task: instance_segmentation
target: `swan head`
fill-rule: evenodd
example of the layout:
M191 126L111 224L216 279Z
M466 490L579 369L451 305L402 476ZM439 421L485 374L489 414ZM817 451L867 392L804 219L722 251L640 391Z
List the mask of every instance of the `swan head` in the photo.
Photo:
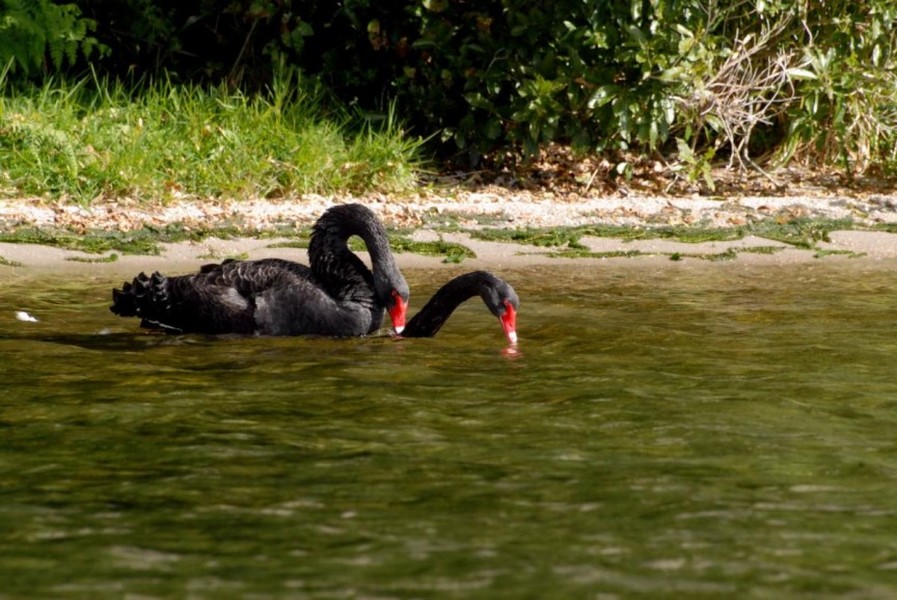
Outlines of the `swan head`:
M507 282L500 278L492 276L492 279L483 285L480 290L480 294L490 312L498 318L509 344L515 345L518 339L516 331L516 318L519 307L519 299L514 289Z
M397 335L402 333L405 327L408 303L407 296L403 298L400 292L394 289L391 293L392 305L387 305L387 310L393 325L394 330Z
M518 339L516 331L516 318L517 308L513 305L509 299L505 299L504 304L505 310L499 317L500 322L509 344L516 345Z
M393 328L396 334L401 334L405 327L410 290L402 275L396 271L392 276L382 279L375 274L375 290L379 301L386 309L392 322Z

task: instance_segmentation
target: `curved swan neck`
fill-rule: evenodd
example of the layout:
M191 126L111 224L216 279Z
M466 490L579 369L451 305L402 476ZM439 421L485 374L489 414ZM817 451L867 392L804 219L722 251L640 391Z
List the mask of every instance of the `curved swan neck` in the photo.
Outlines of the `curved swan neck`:
M427 303L407 324L402 334L405 337L431 337L435 335L446 321L460 304L477 295L481 295L485 302L490 285L494 285L495 277L486 271L475 271L455 278L447 283L435 293Z
M364 241L371 259L375 283L379 293L390 294L395 287L390 281L405 283L395 263L389 244L386 230L370 209L358 204L337 205L327 211L314 226L308 250L311 266L317 271L316 265L327 265L326 257L341 256L352 253L348 250L347 242L350 237L357 235Z
M376 272L389 272L396 273L398 272L392 252L389 245L387 233L383 227L378 221L374 221L371 226L362 228L360 230L351 232L346 239L352 235L357 235L363 239L371 259L372 267L376 276Z

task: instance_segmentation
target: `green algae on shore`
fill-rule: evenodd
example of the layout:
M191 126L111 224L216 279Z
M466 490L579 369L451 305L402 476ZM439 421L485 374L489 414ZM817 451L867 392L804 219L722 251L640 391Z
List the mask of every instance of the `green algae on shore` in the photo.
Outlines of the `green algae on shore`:
M752 235L802 248L813 248L818 241L827 241L830 231L855 229L855 223L848 219L816 219L802 218L783 222L769 220L727 228L718 227L684 226L635 227L615 225L597 225L565 227L509 229L489 229L473 230L469 232L472 237L489 241L505 241L545 247L565 246L575 249L586 249L579 241L584 236L617 238L626 241L649 239L669 239L685 243L697 243L717 241L733 241Z
M806 219L781 222L773 219L730 228L691 226L643 226L599 225L540 228L496 228L467 230L428 228L438 239L422 241L413 239L409 228L390 228L390 245L394 252L441 258L444 263L459 263L469 258L477 258L477 253L462 240L446 241L442 235L461 233L472 241L496 242L546 250L541 253L550 258L630 258L653 255L665 255L674 260L682 258L699 258L705 260L726 260L742 253L771 254L784 248L767 244L726 249L721 252L700 252L633 249L595 249L584 243L584 237L618 239L622 244L653 239L692 244L711 242L734 242L752 236L794 248L813 251L816 258L832 255L858 256L857 252L822 247L819 243L830 242L830 232L848 230L891 231L881 227L860 227L849 219ZM164 244L187 242L199 243L211 239L230 240L244 238L271 240L270 248L307 248L311 230L282 222L262 229L229 223L204 227L178 221L161 227L150 226L124 231L97 228L83 231L69 229L27 226L0 231L0 243L33 244L103 255L113 252L128 255L162 255ZM358 253L366 250L363 240L353 237L349 242L350 249ZM110 262L117 259L107 257L75 259L87 262ZM209 255L204 258L217 259L218 255Z

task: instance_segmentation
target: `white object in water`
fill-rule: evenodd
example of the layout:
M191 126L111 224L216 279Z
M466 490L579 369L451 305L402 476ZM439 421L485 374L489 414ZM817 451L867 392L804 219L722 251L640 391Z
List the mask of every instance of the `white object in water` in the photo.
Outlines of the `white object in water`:
M38 322L38 319L33 316L25 311L17 311L16 316L17 320L25 322Z

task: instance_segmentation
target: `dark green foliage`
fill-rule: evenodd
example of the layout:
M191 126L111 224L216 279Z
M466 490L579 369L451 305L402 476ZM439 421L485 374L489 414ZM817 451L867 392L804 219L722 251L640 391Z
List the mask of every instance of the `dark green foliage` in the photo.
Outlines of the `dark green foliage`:
M800 101L790 106L787 152L802 151L814 155L826 163L839 164L848 176L874 168L882 169L892 175L897 173L897 32L894 25L897 20L897 4L891 0L872 0L865 2L835 0L812 3L810 39L805 38L804 57L807 70L813 75L800 80L798 88Z
M776 151L784 159L807 152L852 172L877 167L890 171L897 167L897 106L893 93L897 80L897 5L891 0L804 2L769 0L758 2L691 0L521 0L386 2L363 0L285 2L281 0L79 0L71 4L1 0L6 20L0 22L0 58L13 56L21 69L34 71L48 55L54 68L90 55L95 42L87 34L96 22L95 37L111 51L96 64L101 73L123 78L146 77L229 85L253 92L267 88L284 67L297 67L304 75L322 80L338 99L375 119L384 118L392 101L413 134L430 138L438 151L479 160L484 154L508 151L532 154L552 141L590 150L664 151L679 155L682 175L713 188L709 164L726 157L733 166L752 166L754 157ZM621 162L617 171L625 175L631 167Z
M80 58L89 58L103 50L95 38L87 34L96 26L93 21L82 17L79 7L74 3L56 4L48 0L0 0L0 71L8 67L14 73L20 73L25 76L50 69L59 70L66 64L73 64Z
M270 82L273 75L272 56L265 51L278 43L279 20L283 15L275 6L288 3L272 1L183 0L77 0L84 14L97 22L96 36L114 50L101 64L102 71L122 78L165 77L175 80L217 84L221 82L239 83L242 77L260 87Z

